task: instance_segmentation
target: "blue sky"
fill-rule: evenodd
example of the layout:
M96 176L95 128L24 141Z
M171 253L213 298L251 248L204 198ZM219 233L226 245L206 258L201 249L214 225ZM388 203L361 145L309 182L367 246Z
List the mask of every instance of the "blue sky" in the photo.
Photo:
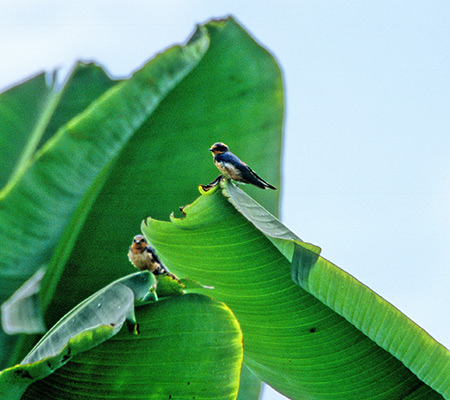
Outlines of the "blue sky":
M67 71L76 60L94 60L104 65L113 76L127 76L157 52L176 43L182 43L192 32L196 23L231 14L261 43L274 54L282 67L286 88L286 114L283 161L282 220L303 239L321 246L325 257L353 275L396 306L443 344L450 349L450 316L447 310L450 298L450 3L446 1L227 1L129 1L18 1L0 4L0 90L39 71L60 67ZM265 400L283 398L267 390Z

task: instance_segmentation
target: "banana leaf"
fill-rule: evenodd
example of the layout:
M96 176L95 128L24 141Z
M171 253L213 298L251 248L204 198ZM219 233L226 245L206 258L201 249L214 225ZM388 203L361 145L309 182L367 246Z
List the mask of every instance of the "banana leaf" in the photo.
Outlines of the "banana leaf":
M302 241L255 201L231 183L224 181L221 186L202 194L195 202L184 208L185 218L172 217L170 223L149 218L143 225L143 230L150 243L156 248L164 262L177 274L190 277L215 288L212 295L229 306L235 314L242 328L245 346L244 364L259 378L290 398L297 399L450 399L450 352L394 307L344 271L321 257L318 247Z

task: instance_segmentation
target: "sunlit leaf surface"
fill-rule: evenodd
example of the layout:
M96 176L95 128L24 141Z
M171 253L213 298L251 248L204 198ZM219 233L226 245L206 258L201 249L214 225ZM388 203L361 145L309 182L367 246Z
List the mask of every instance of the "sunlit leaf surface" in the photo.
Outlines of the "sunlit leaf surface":
M137 309L136 315L140 328L140 335L132 335L125 329L108 341L87 352L79 354L64 366L48 377L31 385L22 399L49 399L49 392L52 399L67 400L78 400L99 398L120 399L208 399L231 400L236 398L239 385L239 375L243 357L242 336L238 323L228 308L223 304L201 295L187 294L148 304Z
M5 370L0 373L0 392L1 398L14 400L19 399L28 386L33 382L44 378L65 364L73 357L79 353L90 349L105 341L118 332L127 319L133 326L137 327L134 310L135 301L144 297L155 282L154 276L149 271L136 273L119 279L91 296L72 310L50 329L19 365Z
M187 217L166 222L149 219L143 227L144 233L170 268L179 275L185 275L215 287L213 296L229 305L240 322L244 334L245 352L245 364L260 378L291 398L338 399L442 399L448 388L450 374L444 373L450 366L450 353L397 310L356 280L319 256L316 246L302 244L294 234L283 233L284 245L275 245L266 228L265 234L255 227L263 220L277 231L282 227L266 211L260 208L241 191L225 183L226 198L220 189L209 192L184 209ZM227 200L231 200L250 211L244 216ZM310 269L308 273L294 282L291 276ZM299 260L299 253L308 255L308 259ZM436 367L426 363L427 358L437 363ZM418 363L418 351L423 362ZM401 337L395 334L397 330L402 332ZM291 258L295 251L294 260L291 267Z

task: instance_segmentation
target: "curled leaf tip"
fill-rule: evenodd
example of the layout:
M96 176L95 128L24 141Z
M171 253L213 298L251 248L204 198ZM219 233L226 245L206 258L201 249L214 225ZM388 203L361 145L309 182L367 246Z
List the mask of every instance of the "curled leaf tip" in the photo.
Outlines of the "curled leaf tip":
M190 206L192 204L185 204L187 205L181 206L180 205L179 210L182 214L182 217L176 217L174 212L171 212L170 216L170 221L176 220L180 220L184 219L187 215L186 211Z
M134 323L130 321L127 320L127 326L129 333L135 335L139 335L140 333L140 331L139 324L134 322Z
M184 211L185 208L189 206L188 204L187 206L183 206L183 210L182 212L183 216L181 217L180 218L175 216L174 212L171 212L170 216L169 217L171 222L182 220L187 216L185 212ZM180 210L181 212L181 208L180 206Z
M39 294L41 286L41 282L45 274L45 268L42 267L30 278L7 300L1 306L1 322L3 330L8 334L27 333L45 333L46 329L41 310L39 299Z
M222 175L220 175L210 183L206 185L202 185L202 184L198 186L199 192L203 195L208 195L213 193L217 190L224 178Z

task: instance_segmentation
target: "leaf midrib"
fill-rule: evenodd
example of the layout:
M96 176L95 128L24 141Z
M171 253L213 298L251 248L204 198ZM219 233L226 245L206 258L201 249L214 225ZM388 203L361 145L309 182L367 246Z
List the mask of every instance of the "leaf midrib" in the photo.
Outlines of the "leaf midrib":
M54 79L51 83L51 91L46 100L43 110L38 119L26 145L23 150L9 179L2 191L4 193L8 192L9 188L13 186L26 169L30 161L33 157L38 147L42 137L46 130L53 115L59 103L64 90L56 91Z

